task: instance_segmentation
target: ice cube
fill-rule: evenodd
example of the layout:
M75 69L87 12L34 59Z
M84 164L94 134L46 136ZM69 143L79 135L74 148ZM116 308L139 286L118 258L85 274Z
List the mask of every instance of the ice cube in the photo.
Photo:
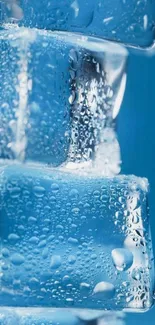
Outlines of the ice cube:
M139 46L149 46L153 44L154 30L155 7L154 2L150 0L144 1L132 0L128 1L124 0L116 0L113 2L110 0L66 0L52 1L44 0L40 1L34 0L19 0L21 1L13 0L6 0L3 2L2 13L2 21L21 21L21 25L28 27L36 27L41 29L58 30L73 32L81 32L87 35L93 35L134 45Z
M62 310L64 311L63 312L57 311L50 309L25 308L0 308L0 324L3 325L44 325L58 325L56 324L63 325L84 325L84 322L71 313L71 312Z
M1 166L0 182L0 225L1 247L1 265L0 278L1 282L0 299L0 306L71 308L80 309L78 308L97 310L119 310L123 309L146 310L152 306L153 300L153 257L150 234L147 199L148 183L146 179L130 176L119 176L112 178L108 178L81 175L59 169L49 169L44 166L30 165L14 165L13 164Z
M0 158L15 158L19 160L28 160L47 163L56 166L66 163L95 161L99 171L103 170L103 174L115 173L119 172L120 152L114 129L114 121L119 111L126 85L126 67L127 51L121 46L113 43L73 34L31 30L8 25L6 29L0 31L1 52L0 62L1 68L0 81ZM115 156L111 157L111 152L116 152ZM102 165L98 162L102 161Z

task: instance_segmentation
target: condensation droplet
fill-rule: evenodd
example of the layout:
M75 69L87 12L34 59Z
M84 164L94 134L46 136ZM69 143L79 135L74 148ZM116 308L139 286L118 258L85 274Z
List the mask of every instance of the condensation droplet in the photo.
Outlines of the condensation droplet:
M115 294L115 288L113 284L108 282L102 282L98 283L95 287L93 291L93 295L94 295L99 299L109 299L113 298L113 297Z
M61 256L59 255L53 255L51 259L50 268L52 269L56 269L60 267L61 265Z
M117 248L119 249L114 249L111 254L112 256L113 262L116 268L120 271L124 271L130 268L133 262L133 256L132 251L131 253L128 249L122 248Z
M34 192L35 196L39 197L39 198L44 196L45 192L45 191L44 187L39 186L35 186L34 188Z
M24 263L25 259L24 258L21 254L16 253L12 255L11 258L11 263L17 266L18 266Z

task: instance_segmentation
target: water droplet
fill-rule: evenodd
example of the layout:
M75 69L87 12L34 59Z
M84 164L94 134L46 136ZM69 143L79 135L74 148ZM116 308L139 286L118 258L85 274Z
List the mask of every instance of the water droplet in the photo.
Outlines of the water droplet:
M127 204L129 209L133 211L134 210L138 207L139 197L138 193L134 193L136 194L131 194L129 198L128 199Z
M36 223L37 221L38 220L34 217L29 217L28 220L28 222L32 223Z
M11 263L17 266L18 266L24 263L25 259L24 258L21 254L16 253L12 255L11 258Z
M44 187L39 186L35 186L34 188L34 192L35 196L36 196L40 198L44 196L45 192L45 191Z
M68 240L68 243L75 245L79 244L78 243L78 240L72 237L71 236Z
M59 268L61 265L61 256L59 255L54 255L53 257L52 255L50 266L50 268L55 269Z
M91 257L92 260L96 260L97 259L97 255L96 254L92 254Z
M46 246L46 240L42 240L38 245L39 248L42 248Z
M133 269L132 273L132 277L134 280L139 281L141 280L141 274L139 270L137 269Z
M89 291L90 289L90 284L83 282L80 284L80 289L85 292Z
M67 304L72 305L74 304L74 300L71 298L66 298L66 300Z
M139 216L136 214L134 214L132 218L132 223L135 224L139 223Z
M139 229L141 228L135 230L135 231L139 237L144 237L144 229Z
M69 196L73 199L78 199L79 195L79 194L78 190L74 189L73 189L69 192Z
M10 192L10 196L13 198L18 198L20 194L21 190L19 187L15 187L11 189Z
M76 257L74 255L70 255L68 258L68 262L71 264L74 264L76 261Z
M6 258L8 258L10 254L9 250L7 248L3 248L1 252L3 257Z
M45 260L48 256L49 252L47 247L43 249L42 254L42 256Z
M55 183L54 182L51 186L51 188L52 192L56 194L59 190L59 185Z
M39 284L39 280L37 278L33 277L29 280L29 285L31 288L32 289L37 289Z
M122 248L117 248L119 249L114 249L111 254L112 256L113 262L116 268L120 271L124 271L130 268L133 262L133 256L132 251L131 253L128 249Z
M8 239L9 241L13 243L17 242L20 238L17 234L11 233L13 234L9 234Z
M133 301L134 300L134 296L132 295L130 295L126 298L126 302L129 303Z
M71 105L73 105L74 101L75 101L76 95L75 91L72 91L70 96L68 100Z
M113 298L113 297L115 294L115 288L113 284L108 282L102 282L98 283L95 287L93 291L93 295L94 295L99 299L109 299Z
M31 244L38 244L39 240L39 238L35 236L34 236L30 238L29 241Z

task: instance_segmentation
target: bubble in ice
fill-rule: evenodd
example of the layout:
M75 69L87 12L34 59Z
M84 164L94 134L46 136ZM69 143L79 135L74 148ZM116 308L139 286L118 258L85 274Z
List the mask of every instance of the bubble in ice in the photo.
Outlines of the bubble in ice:
M109 299L113 298L113 297L115 294L115 288L113 284L109 282L106 282L102 281L104 282L99 282L95 287L93 291L93 295L99 299Z
M119 248L112 250L112 254L111 252L113 262L118 271L123 271L128 270L131 266L133 262L133 256L132 252L125 248Z
M56 269L60 267L61 265L61 256L59 255L53 255L51 259L50 268L52 269Z
M11 263L17 266L18 266L24 263L25 260L23 255L16 253L14 253L11 257Z

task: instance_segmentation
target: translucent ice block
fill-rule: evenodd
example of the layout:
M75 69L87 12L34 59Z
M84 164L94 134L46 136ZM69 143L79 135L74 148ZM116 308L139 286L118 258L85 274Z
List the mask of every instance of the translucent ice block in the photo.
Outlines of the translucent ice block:
M107 162L107 143L110 143L112 152L117 151L118 158L116 164L120 162L119 149L114 132L114 121L119 111L126 85L126 67L127 51L120 45L88 37L83 37L77 34L61 33L31 30L30 29L7 26L7 28L0 31L1 54L0 61L1 70L0 75L0 157L21 159L49 163L56 166L68 161L87 161L101 155L100 143L104 149L104 158Z
M6 21L10 19L14 21L20 21L22 25L29 27L36 27L41 29L58 30L73 32L81 32L87 35L92 35L123 42L139 46L149 46L153 43L154 33L155 9L155 3L151 0L129 0L131 1L123 0L66 0L52 1L44 0L40 1L34 0L3 0L3 6L2 10L3 14L2 21Z
M15 309L7 308L0 308L0 324L3 325L59 325L86 325L83 321L79 319L68 311L56 311L49 309L42 309L38 308L35 309L31 308L21 309L13 308Z
M147 198L148 185L147 180L133 176L120 176L112 178L95 177L90 175L84 176L59 170L53 170L35 165L23 165L1 165L0 184L0 228L1 250L0 291L0 306L32 307L37 306L43 307L103 310L118 310L125 309L146 310L152 306L153 298L153 259L149 225Z
M66 311L59 309L60 310L55 310L51 308L0 308L0 324L3 325L125 325L124 321L125 317L124 313L120 312L104 312L101 317L97 319L90 315L92 314L89 310L87 313L88 318L83 316L83 313L81 318L76 316L76 312L71 312L71 310Z

